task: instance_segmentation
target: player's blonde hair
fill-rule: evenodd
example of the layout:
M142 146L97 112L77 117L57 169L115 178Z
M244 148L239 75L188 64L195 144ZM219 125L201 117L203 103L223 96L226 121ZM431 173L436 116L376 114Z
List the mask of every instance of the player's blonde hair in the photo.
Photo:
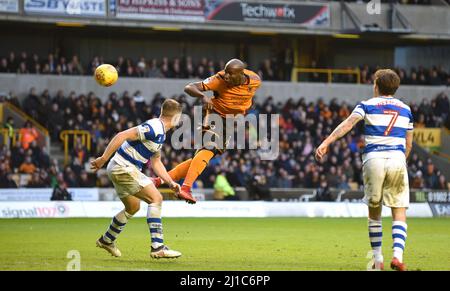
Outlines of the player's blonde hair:
M181 113L182 109L182 107L180 103L173 99L167 99L162 103L161 112L161 117L172 117L177 114Z

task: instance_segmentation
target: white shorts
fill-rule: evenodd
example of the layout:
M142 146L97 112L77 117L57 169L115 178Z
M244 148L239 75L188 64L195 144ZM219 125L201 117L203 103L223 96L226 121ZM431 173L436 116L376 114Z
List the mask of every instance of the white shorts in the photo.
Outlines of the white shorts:
M381 203L388 207L399 208L409 208L409 187L407 167L405 161L397 159L383 158L373 158L365 162L363 166L364 191L365 195L363 201L370 207L376 208L382 205Z
M112 182L117 193L119 198L123 198L129 195L134 195L139 192L145 187L152 183L151 179L145 175L134 166L130 164L131 165L121 165L116 162L113 157L110 161L107 166L107 172L108 176Z

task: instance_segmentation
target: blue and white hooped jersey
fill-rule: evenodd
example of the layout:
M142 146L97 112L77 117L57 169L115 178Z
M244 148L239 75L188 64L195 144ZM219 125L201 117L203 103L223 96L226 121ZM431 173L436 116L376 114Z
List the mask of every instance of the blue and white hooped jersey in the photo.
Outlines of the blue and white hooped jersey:
M154 154L159 152L166 138L163 123L158 117L145 122L138 126L137 125L139 139L132 141L125 141L117 151L114 157L115 161L121 164L131 164L135 166L141 171L143 167Z
M365 101L360 102L355 108L352 113L361 115L364 120L365 147L363 153L363 162L373 158L397 158L405 160L406 140L407 130L413 130L413 119L410 107L398 99L390 97L375 97Z

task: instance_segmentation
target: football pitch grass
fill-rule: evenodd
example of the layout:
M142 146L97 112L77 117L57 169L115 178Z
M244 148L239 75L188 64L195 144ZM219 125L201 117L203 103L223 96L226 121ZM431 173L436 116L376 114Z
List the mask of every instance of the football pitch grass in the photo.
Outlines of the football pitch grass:
M95 247L95 241L108 227L110 219L102 218L81 218L77 219L0 219L0 270L64 270L71 259L66 257L69 250L77 250L80 254L81 270L365 270L369 261L366 257L370 248L367 231L367 219L361 218L163 218L165 243L172 248L182 252L183 256L177 259L157 260L149 258L150 235L145 218L132 218L118 239L118 246L122 252L122 257L114 258L103 250ZM406 246L405 260L410 270L450 270L450 219L441 218L427 219L413 218L408 220L408 235ZM391 219L383 219L383 251L387 268L391 257Z

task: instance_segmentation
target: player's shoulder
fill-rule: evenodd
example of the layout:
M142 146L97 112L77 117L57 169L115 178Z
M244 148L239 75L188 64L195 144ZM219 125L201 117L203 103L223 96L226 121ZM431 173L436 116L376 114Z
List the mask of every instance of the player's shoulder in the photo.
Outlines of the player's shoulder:
M163 125L160 119L158 118L152 118L154 119L150 119L144 122L144 125L147 125L153 132L154 130L155 135L162 134L164 134L164 130Z
M379 104L384 102L385 100L379 97L373 97L369 98L360 102L364 105L369 105L367 106L374 105L379 105Z
M208 85L209 83L216 82L225 82L224 80L224 76L225 72L222 70L211 76L207 78L202 81L203 84Z
M401 104L403 108L408 109L406 110L411 111L411 109L409 105L405 103L402 99L398 98L395 99Z
M261 82L261 80L260 76L256 73L250 70L246 69L244 69L244 74L248 76L250 81L250 82L259 83Z

